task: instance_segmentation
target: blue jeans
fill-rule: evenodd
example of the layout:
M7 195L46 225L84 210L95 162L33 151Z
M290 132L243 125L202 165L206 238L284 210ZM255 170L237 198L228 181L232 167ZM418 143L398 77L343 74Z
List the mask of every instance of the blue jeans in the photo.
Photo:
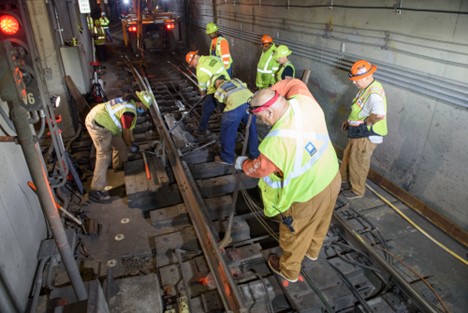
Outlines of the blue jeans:
M222 116L220 133L221 147L221 151L220 155L222 160L228 163L233 164L235 160L235 145L239 126L242 121L246 126L247 124L249 115L247 112L248 104L246 103L237 108L228 112L224 112ZM256 126L256 117L252 115L252 120L249 128L248 147L247 151L251 158L256 158L259 156L257 131Z
M231 79L232 77L232 70L233 72L232 67L232 63L230 68L226 70L230 77Z
M211 115L215 109L217 104L213 94L209 94L211 95L206 95L205 99L202 105L202 111L198 128L198 130L207 130L209 121Z

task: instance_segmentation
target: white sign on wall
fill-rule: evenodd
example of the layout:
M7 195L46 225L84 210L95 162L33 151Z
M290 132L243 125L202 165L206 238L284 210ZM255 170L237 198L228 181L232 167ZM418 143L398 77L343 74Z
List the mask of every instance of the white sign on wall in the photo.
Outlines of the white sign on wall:
M89 13L91 13L90 5L89 0L78 0L79 7L80 13L84 14Z

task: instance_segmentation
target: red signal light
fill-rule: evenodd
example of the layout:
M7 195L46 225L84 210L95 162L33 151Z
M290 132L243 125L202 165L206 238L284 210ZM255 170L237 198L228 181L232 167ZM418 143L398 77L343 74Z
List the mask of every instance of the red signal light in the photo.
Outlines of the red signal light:
M129 32L137 32L137 26L130 26L128 29Z
M13 35L17 33L19 31L20 27L19 21L14 17L10 15L4 15L0 16L0 31L5 34L8 35Z
M164 26L166 26L166 30L173 30L175 28L175 24L173 23L169 23Z

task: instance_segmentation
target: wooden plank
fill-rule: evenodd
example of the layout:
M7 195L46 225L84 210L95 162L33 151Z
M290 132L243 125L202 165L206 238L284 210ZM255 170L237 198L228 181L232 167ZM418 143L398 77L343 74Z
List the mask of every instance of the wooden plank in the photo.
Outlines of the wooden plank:
M70 91L72 97L77 106L79 114L81 118L81 121L84 121L86 116L89 112L91 108L87 102L81 94L79 90L71 77L67 75L67 76L64 77L65 82L69 91Z

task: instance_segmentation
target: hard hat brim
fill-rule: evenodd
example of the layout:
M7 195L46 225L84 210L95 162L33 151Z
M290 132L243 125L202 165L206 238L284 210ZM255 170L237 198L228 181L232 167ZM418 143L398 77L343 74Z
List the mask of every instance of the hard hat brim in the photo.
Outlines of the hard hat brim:
M377 70L377 66L373 65L372 64L370 70L362 74L358 75L354 75L349 72L348 75L349 80L354 81L362 79L367 77L371 75Z

